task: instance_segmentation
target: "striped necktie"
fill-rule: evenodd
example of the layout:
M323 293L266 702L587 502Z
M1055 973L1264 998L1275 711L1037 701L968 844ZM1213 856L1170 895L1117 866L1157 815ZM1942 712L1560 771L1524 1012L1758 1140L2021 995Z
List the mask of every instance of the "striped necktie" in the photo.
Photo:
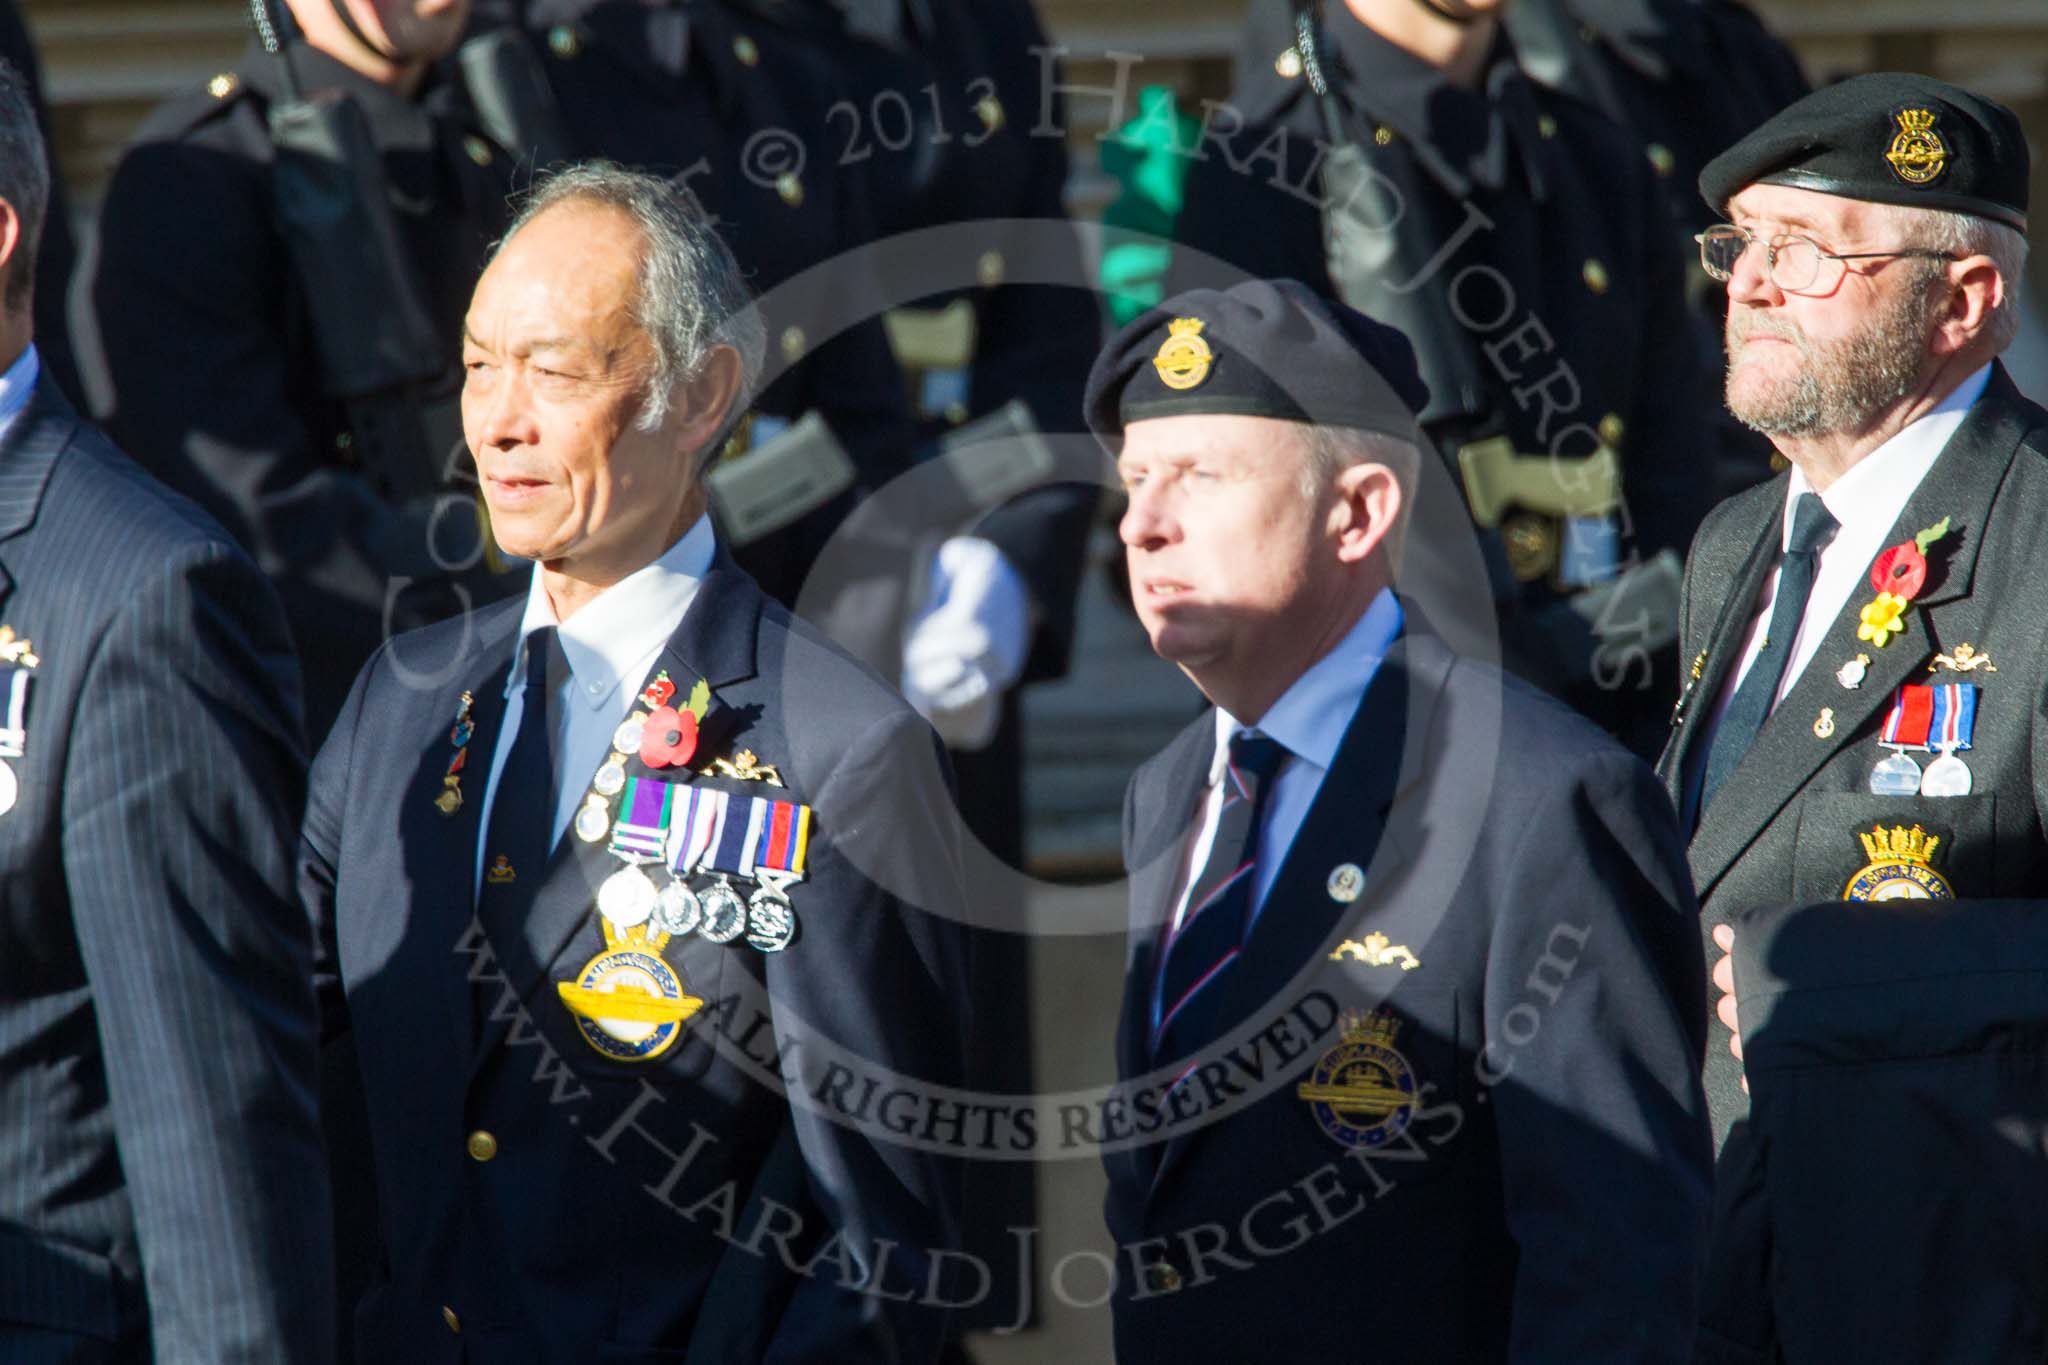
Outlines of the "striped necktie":
M1190 885L1186 912L1165 940L1155 993L1152 1038L1155 1064L1186 1057L1214 1039L1219 987L1242 948L1249 926L1256 866L1258 833L1273 776L1287 756L1287 749L1269 737L1240 731L1229 742L1221 811L1205 863Z

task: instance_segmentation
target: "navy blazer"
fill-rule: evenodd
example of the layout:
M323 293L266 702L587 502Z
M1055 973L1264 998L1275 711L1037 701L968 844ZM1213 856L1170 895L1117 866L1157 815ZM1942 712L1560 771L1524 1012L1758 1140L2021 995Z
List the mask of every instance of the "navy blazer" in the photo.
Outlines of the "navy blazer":
M1133 778L1124 823L1134 918L1118 1056L1123 1106L1104 1117L1109 1225L1119 1247L1116 1335L1119 1361L1684 1362L1690 1353L1697 1263L1708 1203L1710 1152L1700 1080L1704 983L1682 841L1650 770L1593 726L1531 688L1451 652L1409 613L1410 629L1376 671L1223 989L1228 1032L1176 1091L1148 1067L1145 1036L1160 928L1169 918L1208 777L1216 717L1207 712ZM1403 1126L1319 1109L1297 1089L1303 1082L1403 1084L1414 1095ZM1393 1033L1354 1032L1343 1012L1383 1010Z
M472 909L481 789L498 730L522 603L509 602L393 640L371 658L313 768L300 883L320 932L323 1018L330 1032L352 1027L366 1093L389 1267L355 1313L360 1358L380 1363L927 1360L945 1326L926 1285L934 1253L955 1241L957 1164L896 1141L911 1081L959 1085L964 1028L960 931L947 917L964 898L940 750L928 727L877 679L771 601L722 549L659 660L684 693L701 676L713 691L696 762L751 749L788 787L697 776L741 794L803 800L816 811L807 880L792 890L799 937L774 956L692 935L665 949L687 992L707 1000L680 1044L647 1064L614 1061L585 1042L555 990L604 949L593 891L619 864L569 832L529 871L545 881L523 925L478 927ZM478 699L464 805L451 817L438 811L458 696ZM595 770L602 753L564 756L563 763ZM477 1160L475 1133L490 1133L496 1150ZM655 776L633 757L629 776Z
M23 757L4 760L19 782L18 804L0 816L0 1359L12 1364L254 1365L330 1358L332 1307L329 1205L316 1114L316 1055L309 930L292 893L293 832L304 780L296 666L278 600L254 566L202 512L158 486L73 412L47 377L0 443L0 621L35 646Z

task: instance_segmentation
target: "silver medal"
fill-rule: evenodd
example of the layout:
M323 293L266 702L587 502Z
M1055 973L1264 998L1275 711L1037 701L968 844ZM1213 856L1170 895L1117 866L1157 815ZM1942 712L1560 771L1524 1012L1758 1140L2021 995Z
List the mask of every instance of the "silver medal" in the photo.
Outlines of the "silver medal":
M1904 752L1896 751L1875 765L1869 780L1869 789L1873 794L1899 796L1917 795L1921 789L1922 774L1918 763Z
M717 883L703 892L700 899L704 918L698 933L705 939L718 944L729 943L740 936L747 924L747 910L739 896L725 879L720 878Z
M592 783L593 790L606 797L614 796L623 789L626 778L625 770L622 763L615 759L606 762L597 770Z
M602 798L593 797L588 799L575 818L574 828L579 838L592 843L605 839L610 827L610 817L608 807Z
M638 752L641 744L644 728L644 717L635 716L621 723L615 730L612 740L613 748L623 754L633 754Z
M795 924L791 906L787 901L765 889L756 892L749 902L747 942L761 952L776 952L788 947L794 936Z
M662 931L674 937L686 936L695 930L703 919L703 908L698 896L680 881L671 881L657 893L654 909L654 920Z
M648 920L654 908L657 892L652 880L639 868L629 866L614 873L600 886L597 897L598 908L605 918L618 927L629 929L639 926Z
M11 810L17 802L19 794L19 782L10 765L0 761L0 814L4 814Z
M1919 794L1926 797L1953 797L1969 795L1974 777L1965 763L1951 749L1929 764L1921 778Z

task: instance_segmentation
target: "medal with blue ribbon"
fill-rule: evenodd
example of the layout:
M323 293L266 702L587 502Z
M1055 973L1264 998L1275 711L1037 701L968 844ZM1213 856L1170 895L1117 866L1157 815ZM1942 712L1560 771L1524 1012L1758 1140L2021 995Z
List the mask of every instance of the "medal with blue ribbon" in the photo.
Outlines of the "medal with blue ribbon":
M781 951L794 939L796 926L787 888L804 878L810 823L810 808L799 803L726 795L725 809L719 814L717 831L707 839L705 862L717 883L702 895L705 918L701 933L723 943L745 931L749 944L764 952ZM755 881L757 889L743 906L732 880Z
M1970 794L1973 783L1972 771L1956 754L1971 748L1978 689L1973 683L1934 684L1929 742L1942 755L1929 764L1922 777L1919 792L1924 797L1952 797Z
M804 877L810 818L809 807L793 802L754 798L749 818L746 871L755 879L758 888L749 902L748 942L763 952L781 951L793 940L796 927L788 890Z
M668 933L681 936L696 931L705 923L704 902L687 884L720 834L728 800L727 793L694 784L677 788L665 855L672 872L671 881L658 892L654 910L655 921Z

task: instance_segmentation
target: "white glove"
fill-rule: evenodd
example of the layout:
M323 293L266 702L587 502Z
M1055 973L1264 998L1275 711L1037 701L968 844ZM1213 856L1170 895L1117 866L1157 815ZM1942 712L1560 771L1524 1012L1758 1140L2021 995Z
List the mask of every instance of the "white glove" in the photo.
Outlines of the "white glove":
M952 748L963 751L984 749L993 739L1001 717L1003 693L1019 679L1026 660L1031 633L1031 598L1020 576L990 541L964 536L944 541L933 558L927 603L906 633L903 658L903 694Z

